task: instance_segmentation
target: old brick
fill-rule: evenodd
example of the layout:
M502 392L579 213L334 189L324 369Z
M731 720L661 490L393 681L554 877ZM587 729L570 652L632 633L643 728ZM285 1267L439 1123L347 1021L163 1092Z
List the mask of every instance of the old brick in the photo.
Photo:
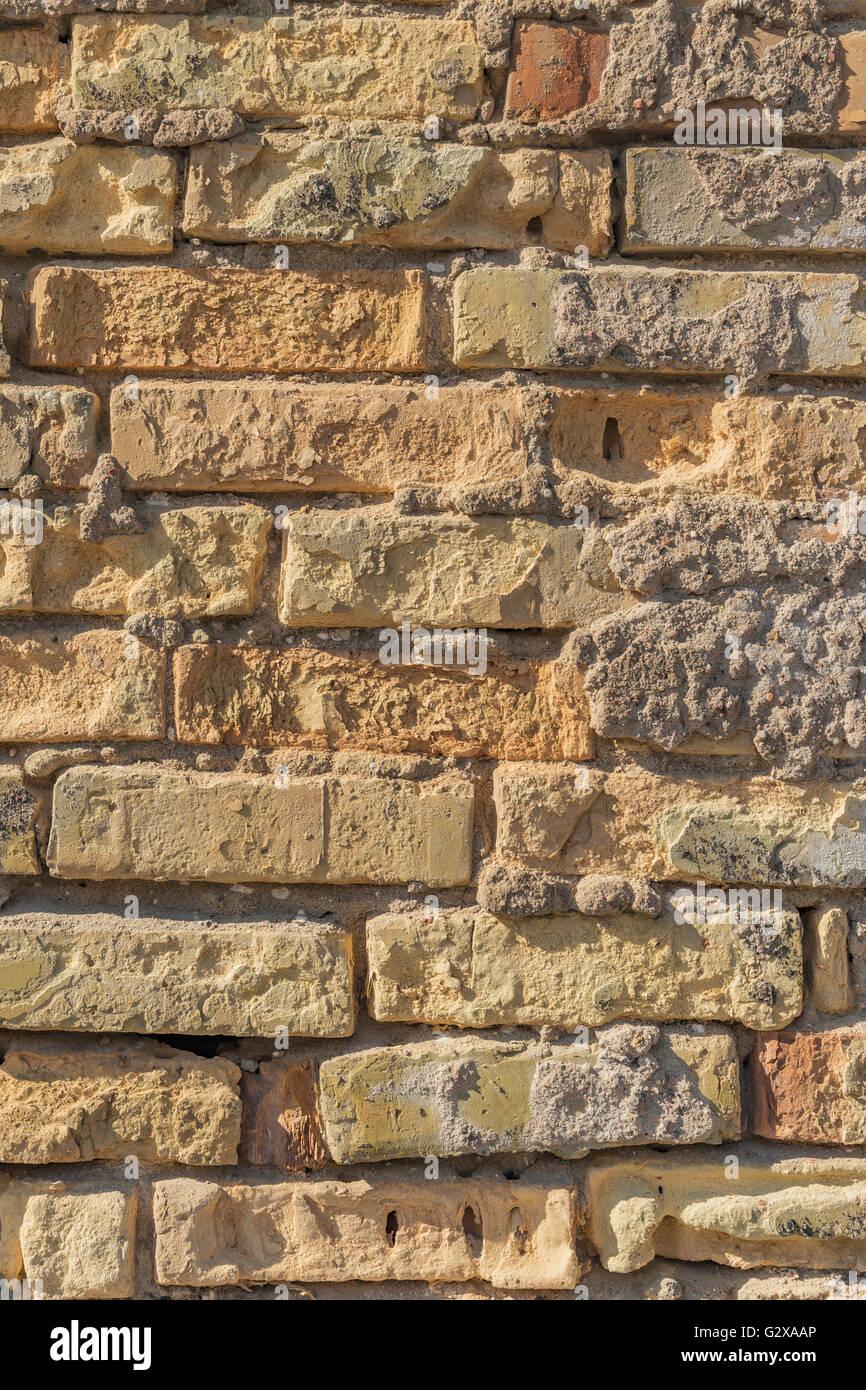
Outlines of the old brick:
M204 1059L155 1043L94 1048L92 1044L62 1052L27 1044L7 1050L0 1068L0 1161L10 1163L63 1163L135 1157L150 1163L221 1164L235 1162L240 1134L239 1068L224 1059Z
M36 844L37 830L45 830L46 798L42 792L27 787L20 771L7 767L0 770L0 872L8 874L38 874L41 870Z
M62 772L54 787L54 809L48 857L52 872L62 877L171 879L233 882L428 883L432 888L467 883L470 874L474 792L463 778L416 781L341 774L307 777L196 773L178 770L79 767Z
M594 102L598 97L610 46L610 33L590 30L579 26L525 22L516 25L513 43L512 69L509 77L506 98L506 116L531 123L561 118Z
M524 518L447 516L400 516L379 507L342 512L315 510L285 517L280 616L290 626L341 627L399 627L404 621L427 628L460 626L504 628L572 626L628 603L626 594L602 590L604 564L590 534L574 526Z
M584 271L479 268L462 273L455 286L455 361L460 367L583 368L670 372L782 372L792 374L859 375L866 363L866 316L859 303L859 278L855 275L771 271L727 272L628 266L593 267Z
M520 391L459 384L435 389L399 385L324 385L274 382L187 382L142 381L135 394L120 386L111 392L112 449L132 487L176 490L323 491L390 493L398 486L476 485L520 480L526 470L525 401ZM74 459L62 477L64 485L77 487L81 469Z
M0 534L0 611L118 615L142 612L175 617L244 615L257 607L271 523L270 514L262 509L206 507L141 512L139 532L106 534L98 542L80 538L80 514L74 508L63 506L44 510L42 543L29 545L24 535Z
M555 1047L480 1041L451 1040L368 1050L322 1061L318 1072L326 1146L337 1163L351 1163L423 1156L548 1151L569 1158L584 1156L590 1149L636 1143L719 1143L738 1136L740 1119L738 1066L732 1037L723 1031L704 1031L701 1036L644 1025L619 1025L600 1034L588 1047L569 1043Z
M565 153L526 149L502 152L483 146L436 145L425 141L397 143L380 135L368 140L310 140L309 134L272 132L193 148L183 211L184 234L219 242L359 242L382 245L449 249L464 246L506 249L536 242L568 252L583 243L591 255L605 255L610 244L610 156L604 151ZM532 218L541 224L537 235L527 228Z
M733 1147L729 1155L738 1159L736 1178L732 1181L730 1164L708 1149L665 1155L640 1150L596 1157L588 1162L584 1184L589 1208L588 1234L605 1268L622 1274L643 1267L655 1256L732 1265L744 1269L766 1266L866 1269L866 1237L861 1216L866 1195L866 1159L804 1156L788 1149L752 1143Z
M6 280L0 278L0 377L8 376L10 371L10 358L5 346L5 337L7 320L6 299L9 286Z
M135 1235L138 1195L136 1183L125 1181L113 1186L110 1180L89 1178L78 1181L16 1177L4 1173L0 1175L0 1224L4 1237L0 1250L0 1279L28 1281L32 1290L41 1288L41 1297L48 1300L131 1298L134 1294Z
M655 920L629 914L595 918L574 914L513 921L476 908L442 909L435 915L388 914L367 919L368 1003L372 1016L380 1021L423 1022L461 1027L514 1026L553 1026L572 1031L625 1018L659 1021L687 1019L739 1022L756 1029L780 1027L796 1018L802 1007L801 926L797 912L785 911L779 923L737 919L731 912L711 916L698 926L670 915Z
M326 1166L328 1155L322 1135L318 1109L313 1064L309 1061L299 1062L280 1059L261 1062L254 1073L244 1070L241 1074L243 1113L241 1136L241 1156L252 1165L277 1167L292 1171L313 1170Z
M0 724L6 738L25 741L58 742L68 739L144 739L165 737L164 694L165 654L136 642L130 649L127 634L113 631L92 631L64 637L42 630L0 635Z
M805 932L804 945L806 976L814 1008L822 1012L837 1014L846 1012L851 1005L852 997L849 975L848 947L849 925L847 913L840 907L831 906L812 910L805 915Z
M354 1030L351 933L323 923L301 925L283 921L202 923L161 918L120 919L109 914L62 914L40 911L4 915L0 943L0 1025L10 1028L203 1035L268 1036L282 1028L297 1036L346 1037Z
M725 400L716 392L694 387L620 385L616 387L579 387L553 391L552 453L560 474L580 485L586 475L615 491L725 493L776 499L844 498L848 489L866 491L866 473L859 441L866 426L866 401L830 393L745 396Z
M150 107L163 111L226 107L250 119L328 117L421 120L431 116L464 122L473 119L483 91L482 52L470 21L410 16L372 18L338 12L305 16L247 17L228 12L187 19L175 15L141 19L93 15L72 21L72 93L76 108L126 111Z
M271 372L383 370L409 371L423 368L425 327L424 278L418 271L344 271L330 274L282 270L143 268L92 270L74 267L51 267L32 271L28 284L28 361L32 366L136 370L267 371Z
M862 1144L866 1139L866 1032L842 1028L830 1031L765 1034L756 1041L752 1057L754 1132L767 1138L798 1143L837 1144Z
M856 887L866 882L863 832L859 827L866 810L859 795L828 783L808 782L798 785L760 776L745 782L734 776L711 774L678 778L634 768L606 774L596 770L580 774L577 787L574 768L511 764L494 770L498 856L554 872L618 874L670 880L695 879L712 883ZM741 903L748 912L759 908L754 889L741 888Z
M79 486L83 477L89 473L96 459L96 426L98 414L98 400L91 392L67 385L52 387L0 385L0 488L12 488L24 473L33 473L57 485L69 477L73 486Z
M866 245L866 223L863 219L860 186L865 157L857 151L825 151L757 149L693 149L670 147L628 150L625 159L625 224L620 248L626 252L678 251L687 252L716 247L729 251L795 248L814 251L861 251Z
M58 128L55 111L60 70L60 47L56 33L48 28L21 27L3 30L0 51L0 133L35 133Z
M395 1280L464 1281L478 1279L500 1288L573 1288L581 1269L573 1246L577 1212L575 1190L525 1177L512 1183L501 1179L434 1182L376 1174L358 1181L319 1180L220 1184L181 1178L160 1182L154 1188L157 1278L162 1285L214 1286L292 1281Z
M118 255L168 253L173 247L173 209L177 180L175 164L169 156L136 148L117 148L83 145L59 137L41 143L0 148L0 243L6 253L15 254L38 249L49 254L72 252L82 254L114 253Z
M491 661L483 675L468 668L387 666L374 657L350 656L296 647L286 650L213 644L182 647L175 658L175 726L180 740L191 743L220 743L291 748L370 749L388 753L413 752L475 757L590 758L594 752L580 673L567 663Z

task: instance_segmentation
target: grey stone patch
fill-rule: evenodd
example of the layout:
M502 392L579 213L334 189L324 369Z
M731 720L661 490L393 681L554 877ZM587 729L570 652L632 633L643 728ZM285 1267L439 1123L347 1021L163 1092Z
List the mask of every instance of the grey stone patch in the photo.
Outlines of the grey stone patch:
M693 287L693 272L633 270L630 276L568 274L557 284L552 301L553 335L556 352L563 367L589 367L610 361L629 369L725 372L733 369L752 377L761 373L800 372L809 367L808 349L798 318L799 294L795 279L754 279L731 304L703 315L692 312L689 295Z
M590 916L605 916L628 912L655 918L662 913L662 896L653 884L645 880L589 875L579 879L532 870L513 868L494 862L488 862L480 870L476 900L480 906L501 916L520 917L549 916L573 911Z
M607 737L640 739L671 752L694 734L722 740L746 732L775 775L788 779L827 776L840 749L866 754L866 539L845 536L831 544L817 536L814 524L785 520L779 511L764 504L724 499L716 502L675 502L662 512L605 533L612 547L611 567L626 588L655 595L652 601L599 620L579 643L576 654L586 664L585 681L594 731ZM705 597L678 597L696 591Z
M133 507L124 502L120 484L121 470L117 461L111 454L101 454L98 459L90 481L87 503L80 513L79 524L81 539L85 541L99 541L106 535L141 532L144 528Z

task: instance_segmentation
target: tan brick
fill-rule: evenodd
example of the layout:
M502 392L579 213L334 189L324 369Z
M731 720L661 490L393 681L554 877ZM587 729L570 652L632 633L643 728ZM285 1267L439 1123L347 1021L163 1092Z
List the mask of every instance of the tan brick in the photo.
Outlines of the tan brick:
M859 441L866 428L866 401L829 393L744 396L726 400L716 392L697 388L622 384L616 387L571 388L553 391L553 418L550 437L554 464L563 477L600 479L613 491L730 493L771 499L843 497L848 489L866 491L866 473Z
M482 53L471 22L428 16L370 18L354 12L344 15L339 12L310 16L245 17L229 12L202 17L120 18L90 15L72 21L72 93L76 107L125 111L147 106L160 110L227 107L250 119L322 117L424 120L428 115L463 122L473 119L483 91Z
M214 1287L242 1283L414 1280L462 1282L479 1279L496 1287L516 1289L573 1288L581 1271L574 1247L577 1210L574 1189L547 1185L531 1178L431 1182L376 1174L359 1181L305 1181L220 1184L180 1178L155 1184L156 1274L160 1284Z
M866 1269L866 1239L862 1215L866 1194L866 1159L807 1156L795 1150L754 1143L734 1146L724 1158L708 1149L667 1155L638 1150L594 1158L588 1162L584 1185L589 1209L588 1234L606 1269L622 1274L642 1267L656 1256L693 1261L711 1261L744 1269L769 1265L823 1269ZM735 1175L729 1157L737 1158L738 1167Z
M395 385L339 384L298 386L281 382L188 382L142 381L134 395L121 386L111 392L112 449L131 487L175 490L322 491L390 493L400 486L476 485L521 480L526 472L525 401L520 391L459 384L442 388ZM80 468L73 462L61 479L66 486L78 486Z
M7 1049L0 1070L0 1161L7 1163L64 1163L136 1157L148 1163L224 1164L236 1161L240 1130L239 1067L221 1058L205 1059L155 1043L95 1048L93 1044L67 1051L50 1051L35 1044Z
M719 1143L739 1136L740 1112L738 1064L732 1036L720 1029L698 1035L643 1024L608 1029L587 1046L570 1043L555 1046L452 1040L371 1049L325 1060L319 1068L322 1115L327 1146L334 1160L343 1164L442 1155L552 1151L564 1158L578 1158L591 1149L638 1143Z
M280 617L290 626L341 627L418 626L515 628L572 626L628 604L629 596L614 591L596 535L573 526L525 518L397 515L380 507L340 512L321 510L290 514L285 518ZM598 585L609 582L607 592Z
M82 145L60 137L40 143L0 148L0 241L6 253L21 255L37 248L47 254L63 253L136 255L171 252L173 245L173 209L177 182L175 162L167 155L133 147L123 148Z
M216 644L181 647L175 659L175 725L179 740L190 743L370 750L388 753L430 753L467 757L592 758L593 744L580 672L567 663L491 661L483 675L468 668L388 666L375 657L342 655L308 648L242 648Z
M94 270L72 267L50 267L31 272L27 290L28 320L27 361L34 366L133 370L179 370L298 372L308 370L339 371L413 371L425 366L425 279L419 271L346 271L327 274L284 270L137 268Z
M0 386L0 488L12 488L24 473L35 473L46 481L57 484L69 479L70 485L79 486L83 477L89 473L96 460L96 429L98 414L98 400L91 392L67 385L52 387L9 385Z
M829 906L805 913L805 926L804 949L807 980L814 1008L822 1012L837 1014L846 1012L852 1003L852 993L850 984L848 950L849 924L847 913L840 907Z
M862 217L859 183L865 161L859 151L830 151L755 149L707 149L667 147L628 150L625 157L625 220L620 249L628 253L662 251L696 252L706 247L734 251L762 250L861 251L866 245L866 223Z
M54 810L48 856L52 872L62 877L172 879L235 882L423 883L442 887L467 883L470 875L474 792L471 784L461 778L416 781L341 774L308 777L213 774L143 768L76 768L63 772L54 786Z
M278 1167L293 1171L313 1170L325 1166L329 1158L322 1136L317 1103L313 1063L276 1059L261 1062L254 1073L244 1069L241 1074L243 1113L240 1156L253 1165Z
M0 1223L4 1238L0 1248L0 1278L29 1282L30 1290L40 1290L45 1300L120 1299L134 1297L135 1236L138 1195L136 1184L125 1180L114 1187L110 1180L95 1178L69 1182L52 1179L19 1178L0 1173Z
M36 844L37 830L44 831L46 816L46 799L44 793L26 786L19 770L6 767L0 771L0 874L38 874L41 870Z
M739 1022L758 1030L784 1026L799 1015L802 1005L801 925L797 912L783 912L777 931L763 933L760 921L738 922L734 913L712 915L698 926L670 915L655 920L629 914L595 918L572 914L513 921L476 908L441 909L434 918L423 914L387 914L367 919L368 1005L372 1017L383 1022L424 1022L457 1027L517 1026L562 1028L571 1032L624 1018L658 1021L688 1019Z
M192 148L183 215L184 235L220 242L286 243L320 241L450 249L463 246L505 249L537 243L570 252L583 243L591 255L605 255L610 245L610 156L600 151L568 153L523 149L503 152L482 146L439 145L422 140L398 142L380 135L367 140L310 140L308 133L271 132ZM540 224L537 233L527 225L534 219Z
M258 603L271 522L270 513L258 508L203 507L140 512L140 532L107 534L99 541L81 540L79 511L63 505L43 512L43 541L31 545L23 535L0 535L0 611L123 615L141 612L176 617L245 615L254 611Z
M753 1129L756 1134L781 1141L822 1144L862 1145L866 1139L866 1098L863 1085L866 1074L866 1033L848 1027L819 1032L785 1032L763 1035L756 1040L752 1056Z
M4 29L0 43L0 133L35 133L58 128L55 111L60 70L60 47L56 32L48 28L23 27Z
M674 777L633 768L605 774L529 763L502 765L494 771L498 856L555 872L619 874L665 880L697 879L712 883L856 887L866 882L866 861L861 818L866 812L862 797L840 785L818 782L795 784L761 776L744 781L735 776L714 774Z
M64 915L41 911L5 914L0 935L0 1026L11 1028L202 1035L273 1036L281 1028L296 1036L343 1037L353 1033L352 943L349 931L322 923L294 924L286 921L201 923L161 918L122 919L106 913Z
M61 638L55 633L31 630L7 636L0 634L0 724L6 738L23 741L58 742L68 739L138 739L161 738L165 736L164 685L166 663L164 653L134 642L130 649L128 634L111 631L92 631Z
M480 268L464 272L455 285L455 362L462 367L502 367L548 369L597 367L631 371L735 373L739 371L829 375L862 375L866 359L866 315L859 305L860 281L856 275L773 271L727 272L627 266L596 267L583 271Z

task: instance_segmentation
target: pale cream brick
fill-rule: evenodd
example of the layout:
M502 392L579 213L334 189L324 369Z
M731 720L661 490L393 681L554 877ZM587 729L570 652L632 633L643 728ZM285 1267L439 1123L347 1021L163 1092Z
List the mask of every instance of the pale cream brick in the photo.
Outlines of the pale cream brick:
M571 525L525 518L397 515L379 507L340 512L320 510L289 514L285 519L280 616L290 626L341 627L400 627L403 622L425 627L555 628L576 625L631 602L628 596L615 590L597 534Z
M0 935L0 1025L7 1028L272 1037L281 1028L296 1036L347 1037L354 1031L351 934L346 929L315 922L303 926L273 917L266 922L199 922L158 918L119 918L103 912L70 916L44 911L5 914Z
M437 914L387 914L367 919L368 1005L372 1016L379 1021L420 1022L477 1028L497 1025L562 1028L570 1032L624 1018L660 1021L686 1019L739 1022L756 1029L780 1028L798 1016L802 1007L802 931L798 913L786 910L779 921L738 920L731 912L713 916L696 930L694 923L667 915L656 920L629 914L595 918L574 914L512 921L475 908L440 909Z
M137 1184L127 1181L113 1186L110 1180L95 1178L77 1181L15 1177L2 1172L0 1176L0 1226L4 1238L0 1245L0 1277L10 1280L27 1281L32 1295L49 1300L123 1299L135 1296L135 1245L138 1198Z
M0 727L8 739L53 743L71 739L157 739L165 736L164 686L166 661L164 653L137 642L123 632L98 630L62 637L46 630L30 630L0 636Z
M337 11L305 16L246 17L227 12L186 19L175 15L152 18L85 16L72 21L72 95L77 108L127 111L146 106L162 110L226 107L250 119L322 117L424 120L428 115L463 122L473 119L483 93L483 54L472 23L448 18L408 16L377 18Z
M156 1043L134 1044L96 1048L92 1043L62 1052L34 1043L6 1049L0 1071L0 1162L21 1164L62 1163L134 1158L150 1163L226 1164L236 1161L241 1115L238 1066L221 1058L206 1059Z
M729 1158L737 1158L737 1170L710 1149L664 1155L638 1150L594 1158L588 1163L584 1184L589 1210L587 1232L605 1268L622 1274L643 1267L656 1256L695 1261L712 1261L745 1269L766 1266L866 1269L866 1241L862 1213L866 1195L866 1159L851 1157L816 1157L788 1148L751 1143L732 1147Z
M122 148L82 144L61 137L34 144L0 148L0 243L7 254L24 254L37 249L48 254L76 253L129 255L167 253L173 249L173 208L177 185L176 165L168 155L134 147Z
M84 367L133 371L155 370L295 372L308 371L419 371L425 364L425 277L418 271L346 271L329 273L283 270L144 268L94 270L59 266L31 271L27 292L27 360L32 366L61 368Z
M581 1271L575 1249L577 1201L573 1187L548 1185L526 1176L518 1180L428 1180L375 1175L355 1181L305 1181L218 1184L182 1178L159 1182L154 1187L157 1280L162 1284L213 1287L242 1283L414 1280L463 1282L478 1279L503 1289L573 1288Z
M65 770L55 783L53 816L48 858L52 872L62 877L125 878L243 882L423 883L441 887L467 883L470 876L474 793L472 785L460 777L427 781L333 774L316 777L258 776L239 773L213 774L151 768L78 768Z

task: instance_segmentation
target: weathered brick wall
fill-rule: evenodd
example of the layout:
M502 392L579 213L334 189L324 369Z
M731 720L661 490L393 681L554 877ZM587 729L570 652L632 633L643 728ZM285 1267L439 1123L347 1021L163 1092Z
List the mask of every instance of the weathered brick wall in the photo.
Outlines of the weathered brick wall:
M0 0L0 1281L27 1280L47 1298L346 1297L830 1298L866 1268L866 504L866 113L866 9L861 1L493 0L287 4L198 0ZM778 110L783 148L678 144L678 111ZM473 644L455 664L409 659L414 629L459 631Z

